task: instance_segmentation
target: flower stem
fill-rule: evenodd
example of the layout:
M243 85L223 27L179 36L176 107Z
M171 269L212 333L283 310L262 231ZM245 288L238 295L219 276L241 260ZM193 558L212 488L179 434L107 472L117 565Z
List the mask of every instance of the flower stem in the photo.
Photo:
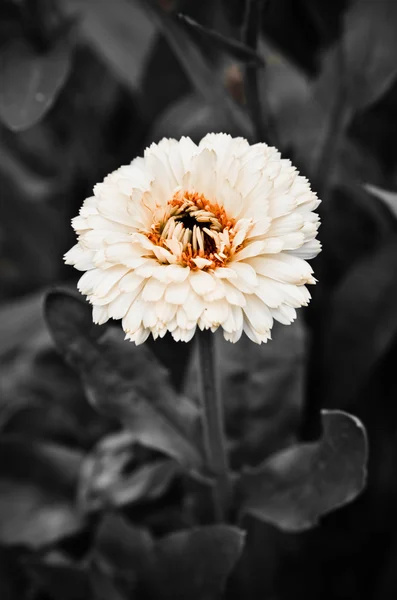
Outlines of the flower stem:
M215 479L213 491L214 515L217 522L225 521L227 512L230 506L231 498L231 488L225 438L222 400L218 389L219 383L216 376L214 345L214 335L209 329L198 333L198 341L201 370L202 388L203 426L208 468Z
M252 121L254 127L256 142L262 142L268 140L270 124L265 122L262 106L261 105L257 65L246 65L245 79L247 102ZM265 0L246 0L244 20L242 30L242 40L246 46L256 52L257 51L259 35L261 26L261 16Z

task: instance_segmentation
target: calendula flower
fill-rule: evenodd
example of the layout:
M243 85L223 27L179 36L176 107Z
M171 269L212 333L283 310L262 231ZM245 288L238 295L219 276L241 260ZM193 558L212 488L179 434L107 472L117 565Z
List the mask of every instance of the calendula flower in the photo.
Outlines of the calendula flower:
M93 321L100 324L112 319L121 319L126 338L140 344L152 333L154 338L163 337L168 330L176 341L190 341L197 328L216 330L220 326L227 341L236 342L244 331L251 340L259 344L269 339L274 319L287 325L297 317L295 309L309 302L310 295L305 285L315 283L312 270L306 260L315 257L321 248L316 236L320 220L314 211L320 202L307 181L275 148L262 144L251 145L244 139L222 134L209 134L197 145L188 138L166 139L146 149L144 155L115 171L94 187L94 195L85 200L79 215L72 222L79 241L65 256L65 262L85 272L78 282L78 288L93 305Z

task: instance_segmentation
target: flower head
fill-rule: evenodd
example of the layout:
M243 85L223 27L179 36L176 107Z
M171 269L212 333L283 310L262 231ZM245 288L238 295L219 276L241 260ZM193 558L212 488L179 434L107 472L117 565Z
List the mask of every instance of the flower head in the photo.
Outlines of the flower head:
M274 319L287 325L296 317L295 309L309 302L310 295L305 285L316 283L306 259L314 258L321 249L316 237L319 221L315 210L320 202L308 182L275 148L262 144L251 145L244 139L222 134L208 134L197 146L188 138L166 139L146 149L144 155L115 171L94 187L94 196L85 200L79 215L72 222L79 241L65 256L65 262L85 272L78 282L78 288L93 305L93 318L96 323L105 323L109 318L120 319L127 338L140 345L152 333L154 338L163 337L169 330L176 341L190 341L197 328L215 330L220 326L227 341L236 342L244 331L253 342L260 343L268 340Z

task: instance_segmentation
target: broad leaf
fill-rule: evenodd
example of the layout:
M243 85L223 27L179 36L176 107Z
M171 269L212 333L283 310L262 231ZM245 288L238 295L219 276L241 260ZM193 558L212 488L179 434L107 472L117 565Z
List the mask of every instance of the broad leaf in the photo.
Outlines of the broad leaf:
M241 493L245 496L242 511L287 531L296 532L308 529L317 524L320 517L354 500L364 488L366 478L367 440L364 427L358 419L340 411L323 411L323 435L318 442L295 445L268 458L260 467L244 471L241 478Z
M344 50L346 61L346 84L349 95L349 103L356 109L362 109L368 107L384 95L395 81L397 76L397 66L395 58L397 47L396 27L397 19L397 2L380 2L376 0L357 0L346 14L345 26Z
M52 600L91 600L92 596L88 574L84 568L74 564L65 560L41 560L37 558L31 558L26 563L26 567L28 572L34 581L39 585L40 589L46 592Z
M127 432L106 437L101 440L96 447L85 459L82 467L79 497L81 506L84 511L96 510L111 506L117 507L122 505L152 501L157 499L164 495L180 470L179 466L173 460L157 458L145 461L136 456L137 452L134 437Z
M249 119L242 109L234 102L225 89L216 70L210 67L197 46L192 42L188 33L183 26L164 11L160 9L153 0L140 0L151 18L161 31L181 65L195 90L202 96L205 101L226 117L239 134L249 138L252 129Z
M242 552L244 541L244 533L237 528L225 525L210 526L178 532L165 537L156 542L145 531L133 527L117 516L105 517L101 526L97 544L97 551L102 558L107 560L109 571L116 575L127 577L129 573L131 583L135 580L137 587L147 600L207 600L218 598L226 582L227 578L235 566Z
M84 14L81 24L81 28L84 39L88 42L110 67L117 77L135 91L139 88L142 71L156 33L156 28L141 7L138 2L125 0L88 0L84 7Z
M323 370L322 377L324 402L329 406L346 406L356 398L361 389L365 386L374 370L390 347L397 334L397 281L396 277L397 267L397 243L393 236L369 257L363 259L349 271L334 293L331 299L324 336L324 353L322 359Z
M24 544L37 547L52 543L81 529L83 522L75 503L78 475L82 457L79 453L55 444L25 441L11 436L3 436L0 446L0 542L7 544Z
M182 97L165 109L159 116L154 123L149 138L158 141L164 137L173 137L178 139L183 136L189 136L197 145L205 135L210 132L221 133L226 131L232 133L228 128L228 121L226 116L220 114L212 105L203 101L201 96L197 93L193 93Z
M200 423L200 414L198 408L187 398L177 394L170 383L167 371L155 359L146 346L138 347L123 340L121 329L108 329L103 339L99 339L106 329L93 325L90 306L72 294L59 291L48 294L46 305L46 317L52 335L58 347L65 357L81 374L88 398L97 409L118 420L128 429L135 441L169 455L184 465L197 468L202 467L204 454L201 446Z
M214 525L191 530L178 532L160 540L156 545L148 567L145 574L145 587L151 600L210 600L218 598L224 587L227 579L240 557L244 543L244 533L236 527L224 525Z
M26 41L22 39L16 39L0 50L0 118L11 130L18 131L26 129L39 121L51 107L66 80L70 65L70 48L68 40L62 36L47 53L39 53Z

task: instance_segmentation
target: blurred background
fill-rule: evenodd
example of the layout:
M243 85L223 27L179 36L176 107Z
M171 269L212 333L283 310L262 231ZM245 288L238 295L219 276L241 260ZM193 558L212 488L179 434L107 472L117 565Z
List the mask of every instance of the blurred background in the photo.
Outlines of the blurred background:
M158 486L134 497L127 494L126 476L152 456L138 447L120 459L119 425L95 412L86 399L79 377L55 350L42 315L43 294L52 286L75 286L78 274L63 264L62 255L75 243L70 221L98 180L142 153L147 145L164 137L190 136L196 143L211 130L254 139L244 82L251 69L257 69L265 141L278 147L309 179L322 200L320 238L324 250L312 264L318 281L310 308L302 310L295 325L274 329L274 340L262 349L244 341L238 351L222 345L223 383L233 464L253 463L294 440L314 440L320 433L320 408L336 408L356 414L367 427L370 446L369 480L366 492L353 504L324 518L319 527L302 534L286 534L262 523L247 521L250 536L242 562L240 588L230 583L229 598L389 600L397 596L397 189L397 0L269 0L263 3L258 52L266 65L257 68L235 49L231 50L176 14L181 13L230 39L241 40L245 1L236 0L0 0L0 377L0 600L86 600L91 598L73 569L58 568L66 560L80 560L95 547L100 511L109 504L109 488L118 489L111 501L134 521L160 534L182 527L179 507L181 488L177 475L168 473ZM151 345L157 359L170 368L174 385L194 395L195 375L189 361L192 345L176 344L167 338ZM85 498L87 518L83 520L74 508L76 494ZM95 600L124 600L124 596L95 594Z

